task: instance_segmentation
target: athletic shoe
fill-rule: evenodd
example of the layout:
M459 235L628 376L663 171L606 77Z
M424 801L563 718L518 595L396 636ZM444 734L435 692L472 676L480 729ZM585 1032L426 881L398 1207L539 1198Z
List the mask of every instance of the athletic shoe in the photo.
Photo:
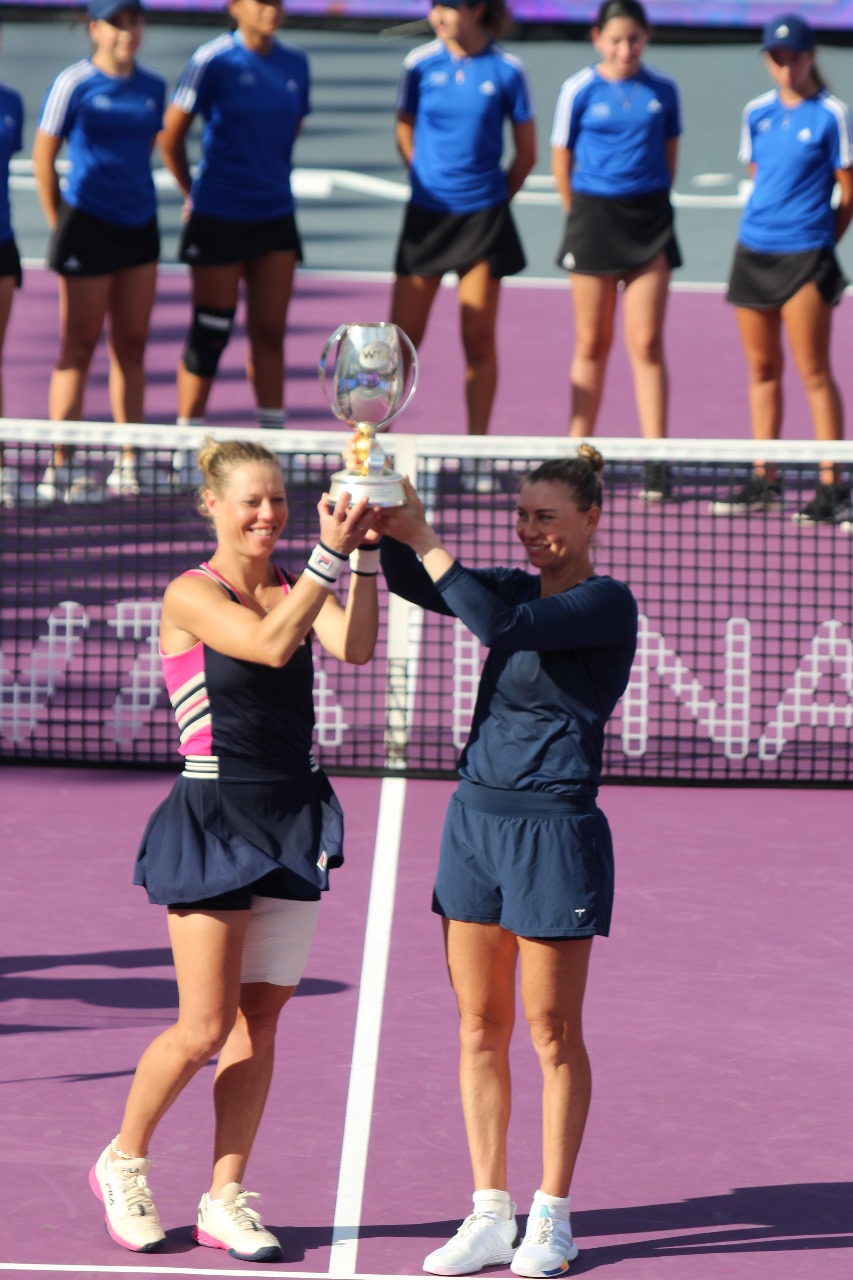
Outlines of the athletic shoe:
M673 495L672 481L669 465L664 462L648 462L644 464L642 486L639 492L640 499L649 503L660 503L670 500Z
M572 1237L569 1215L563 1216L553 1214L549 1207L535 1196L528 1218L525 1236L511 1263L511 1269L517 1276L537 1278L558 1276L568 1271L570 1262L578 1256L578 1249Z
M116 460L112 470L107 477L105 484L107 490L113 493L124 495L137 495L140 491L140 484L135 460L122 458Z
M109 1157L112 1147L111 1143L102 1153L89 1174L90 1187L98 1199L103 1202L106 1210L105 1229L112 1239L128 1250L139 1252L152 1252L161 1248L165 1238L146 1178L151 1162L145 1158L132 1159L117 1157L110 1161Z
M768 481L764 476L752 474L743 486L737 489L733 489L727 498L713 501L709 504L709 514L725 516L764 512L781 509L783 502L781 485L775 481Z
M515 1211L516 1205L511 1202L511 1216L507 1219L490 1212L475 1211L466 1218L450 1241L428 1255L423 1264L423 1270L433 1274L447 1276L468 1275L476 1273L484 1267L509 1263L519 1242Z
M489 460L485 459L481 462L473 457L460 460L460 480L461 488L464 493L487 496L502 494L502 488L499 478L490 467Z
M191 451L178 450L172 454L172 464L171 483L174 488L185 491L194 491L200 486L202 478L201 473L196 463L195 454Z
M21 481L18 469L0 464L0 506L10 509L20 506L26 506L39 505L35 486Z
M71 505L77 504L96 503L103 501L103 492L93 477L81 469L64 466L49 465L45 470L42 481L38 484L36 492L37 502L48 503L58 501Z
M246 1191L240 1184L232 1182L223 1187L221 1199L211 1200L207 1192L203 1195L198 1209L197 1224L192 1233L195 1240L201 1245L225 1250L233 1257L239 1260L257 1262L282 1260L282 1253L279 1240L262 1226L259 1213L247 1207L246 1201L249 1197L258 1198L258 1193Z
M791 517L794 522L803 525L826 524L841 524L851 517L850 488L844 485L820 483L814 498Z

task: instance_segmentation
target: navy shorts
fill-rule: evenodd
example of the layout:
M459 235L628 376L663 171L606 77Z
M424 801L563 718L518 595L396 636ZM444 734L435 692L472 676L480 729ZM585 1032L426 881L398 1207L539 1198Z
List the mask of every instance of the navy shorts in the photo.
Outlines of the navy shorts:
M546 793L498 791L462 780L452 798L445 819L432 910L450 920L494 924L522 937L567 939L608 935L612 916L614 873L612 842L606 818L591 799L576 799Z

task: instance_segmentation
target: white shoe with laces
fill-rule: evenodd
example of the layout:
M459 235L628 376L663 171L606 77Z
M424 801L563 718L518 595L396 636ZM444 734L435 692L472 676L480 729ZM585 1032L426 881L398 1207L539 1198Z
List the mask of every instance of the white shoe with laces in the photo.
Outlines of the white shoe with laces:
M259 1198L258 1193L250 1192L237 1183L232 1182L224 1185L220 1199L212 1200L207 1192L202 1196L198 1211L197 1224L192 1233L195 1240L201 1245L225 1250L233 1257L239 1260L256 1262L281 1260L282 1252L278 1239L263 1227L259 1213L245 1204L248 1198Z
M511 1261L519 1240L514 1203L509 1201L510 1215L507 1219L493 1212L480 1210L475 1199L475 1211L465 1219L454 1236L447 1243L428 1255L423 1264L423 1269L429 1273L445 1276L471 1275L488 1266L505 1265Z
M578 1256L578 1249L573 1240L569 1214L555 1213L536 1194L532 1204L523 1241L512 1259L511 1270L518 1276L540 1280L544 1277L560 1276L568 1271L570 1262Z
M103 1152L90 1171L89 1178L90 1187L97 1198L103 1202L106 1211L105 1228L110 1237L123 1247L136 1252L152 1252L162 1247L165 1237L147 1182L147 1173L151 1162L146 1158L124 1158L113 1154L113 1160L109 1159L113 1146L112 1142Z

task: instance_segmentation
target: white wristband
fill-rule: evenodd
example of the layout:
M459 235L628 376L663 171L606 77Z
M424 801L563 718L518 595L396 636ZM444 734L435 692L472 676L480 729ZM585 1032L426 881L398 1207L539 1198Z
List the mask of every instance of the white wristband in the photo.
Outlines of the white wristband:
M357 547L350 555L350 567L352 572L360 576L377 577L379 570L380 552L377 544L368 544Z
M318 542L312 551L305 569L326 588L333 588L348 562L348 558L326 547L322 542Z

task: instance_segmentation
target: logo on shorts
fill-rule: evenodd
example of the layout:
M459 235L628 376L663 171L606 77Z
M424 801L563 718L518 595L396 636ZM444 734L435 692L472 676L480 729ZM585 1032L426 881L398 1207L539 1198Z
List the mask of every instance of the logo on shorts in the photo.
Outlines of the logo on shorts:
M189 244L184 250L184 256L188 258L198 258L200 255L199 247L194 244Z
M75 271L80 270L81 266L79 259L72 255L63 262L62 266L64 271Z
M324 849L320 855L316 864L320 870L325 871L328 864L328 857L327 853Z
M575 257L571 252L567 252L562 258L561 263L564 269L571 270L575 268Z
M579 923L586 914L586 908L575 908L574 912L578 918Z

